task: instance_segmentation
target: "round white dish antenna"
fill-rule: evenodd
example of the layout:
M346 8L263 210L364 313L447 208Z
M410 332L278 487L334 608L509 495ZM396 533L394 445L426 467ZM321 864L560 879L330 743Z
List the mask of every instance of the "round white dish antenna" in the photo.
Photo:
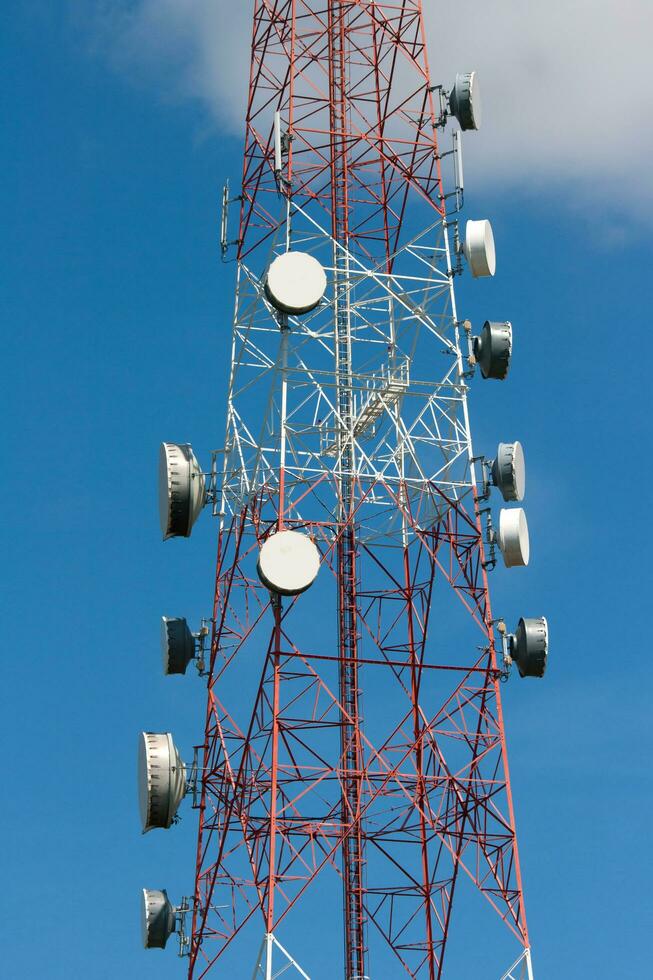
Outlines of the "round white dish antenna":
M450 110L458 121L462 130L480 130L482 115L480 89L476 72L456 74L455 84L449 95Z
M505 380L509 370L512 352L512 325L508 322L502 323L486 321L479 336L475 337L473 344L474 355L484 379L491 379Z
M318 574L320 563L320 553L313 541L306 534L286 529L268 537L260 551L257 567L259 577L264 585L271 591L282 595L293 596L300 594L311 586Z
M515 633L510 637L511 657L517 664L521 677L543 677L547 664L549 635L547 620L543 617L538 618L521 618Z
M177 674L185 674L188 665L195 655L195 640L185 618L181 617L169 617L163 616L161 622L161 648L164 674L168 675Z
M512 509L501 509L499 517L498 542L506 567L528 566L530 552L528 526L525 513L521 507Z
M496 256L493 232L489 220L484 219L480 220L468 220L466 225L464 253L472 274L474 278L494 276L496 269Z
M143 889L142 896L141 918L142 926L142 938L144 948L165 948L168 939L175 930L175 909L169 901L166 890Z
M171 825L186 791L186 769L180 758L171 734L144 732L139 737L138 775L139 805L143 834L155 828L168 829Z
M186 444L162 443L160 448L159 467L159 507L161 528L164 540L177 536L189 537L193 526L206 501L205 478L190 445Z
M301 251L289 251L274 259L268 270L265 283L266 294L271 303L280 311L295 315L309 312L317 306L325 293L327 283L325 271L319 261L309 254Z
M491 471L493 484L499 489L505 501L522 501L525 494L526 477L524 453L520 441L508 444L502 443L498 445L496 457L493 463Z

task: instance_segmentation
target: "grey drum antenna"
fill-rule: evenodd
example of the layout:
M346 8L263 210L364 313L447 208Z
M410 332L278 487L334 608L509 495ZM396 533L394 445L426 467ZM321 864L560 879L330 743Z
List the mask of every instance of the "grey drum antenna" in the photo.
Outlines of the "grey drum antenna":
M497 488L505 501L510 502L514 501L518 502L524 500L526 484L526 473L524 452L520 442L516 441L512 443L499 443L494 460L488 460L484 456L474 457L474 461L480 461L482 466L483 486L482 499L488 499L492 485Z
M173 906L165 889L144 889L142 890L141 907L141 925L143 946L147 949L164 949L171 935L176 932L179 938L179 956L189 955L190 941L186 929L186 917L190 909L190 903L187 898L183 898L179 906Z
M480 130L482 116L480 88L476 71L466 73L457 73L451 91L447 92L441 84L432 86L430 92L437 92L439 103L439 111L436 126L444 127L449 117L454 116L460 124L462 130Z
M505 380L509 371L512 354L512 326L510 322L496 322L486 321L479 335L474 337L472 341L472 347L473 353L470 357L470 364L472 368L478 363L483 379L490 379Z
M449 107L451 114L455 116L463 130L479 130L481 123L481 105L480 90L476 72L456 74L455 83L449 95Z
M164 675L185 674L189 663L193 660L201 677L205 674L206 667L206 646L210 631L210 620L202 619L199 632L192 632L185 617L173 617L161 616L161 649Z
M543 617L536 618L521 618L514 633L510 634L506 633L504 621L499 621L499 631L502 637L504 668L508 672L512 664L516 662L521 677L531 677L542 678L546 670L548 656L549 638L548 621Z

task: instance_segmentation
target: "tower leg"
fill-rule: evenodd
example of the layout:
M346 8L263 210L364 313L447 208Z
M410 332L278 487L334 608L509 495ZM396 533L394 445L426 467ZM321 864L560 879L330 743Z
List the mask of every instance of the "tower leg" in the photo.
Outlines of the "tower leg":
M290 970L307 980L311 980L309 976L299 965L281 944L276 939L272 933L267 933L262 941L253 975L253 980L259 980L263 978L267 980L274 980ZM277 960L277 965L273 965L273 959ZM276 948L277 956L273 957Z
M501 980L534 980L531 958L530 949L527 947L524 951L501 978Z

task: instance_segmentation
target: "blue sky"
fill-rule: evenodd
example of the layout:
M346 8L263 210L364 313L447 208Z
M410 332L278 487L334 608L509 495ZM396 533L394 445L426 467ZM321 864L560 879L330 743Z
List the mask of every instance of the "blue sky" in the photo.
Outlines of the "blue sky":
M187 806L180 826L165 834L140 835L135 786L136 737L140 729L172 730L185 755L202 734L203 688L194 678L162 678L157 635L161 613L197 620L210 611L216 528L204 513L191 541L160 542L155 491L156 454L160 440L191 441L204 460L222 438L234 267L220 265L217 247L219 195L224 177L238 178L241 138L220 108L213 114L200 71L188 73L192 50L173 83L164 79L171 39L144 52L142 72L118 22L80 16L93 6L8 1L2 13L4 166L2 197L5 502L3 507L5 652L1 724L8 769L1 818L5 977L173 978L183 975L173 952L145 954L139 947L139 888L168 886L173 899L192 890L195 817ZM527 570L492 573L493 608L513 623L520 615L548 615L551 632L550 668L543 683L513 681L504 688L510 757L536 977L593 980L648 975L651 908L648 844L651 805L650 660L650 379L648 329L652 217L639 154L631 162L637 190L627 193L612 142L619 139L619 119L612 118L603 169L597 167L595 143L586 143L588 181L582 182L582 131L565 181L560 158L519 174L482 175L472 140L467 142L469 214L492 217L499 256L498 276L490 283L464 282L458 296L461 311L477 323L491 314L513 320L517 337L509 383L473 387L471 411L476 450L490 453L497 441L519 438L526 448L532 560ZM456 980L479 980L483 958L461 962ZM492 127L492 103L486 95L485 127ZM182 4L191 15L205 4Z

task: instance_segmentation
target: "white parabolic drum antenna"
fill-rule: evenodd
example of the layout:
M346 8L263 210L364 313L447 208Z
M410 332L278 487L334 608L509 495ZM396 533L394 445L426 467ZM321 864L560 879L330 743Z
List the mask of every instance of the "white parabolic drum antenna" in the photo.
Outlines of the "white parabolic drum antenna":
M170 733L158 733L142 732L139 739L138 770L139 804L143 833L155 828L170 828L186 790L186 771Z
M293 596L302 593L312 585L319 571L320 557L318 549L312 540L306 535L296 531L288 530L278 532L267 539L260 551L257 568L260 579L268 589L282 595Z
M528 566L530 552L528 526L525 513L522 508L514 508L510 509L501 509L499 517L498 541L506 567Z
M317 306L324 294L327 284L325 272L320 262L311 255L300 251L289 251L274 259L268 270L265 285L266 294L274 306L281 311L296 315L309 312Z
M490 222L485 219L480 220L468 220L466 226L464 252L472 274L475 278L482 277L494 276L496 269L496 253L493 232Z
M160 448L159 467L159 507L161 528L164 540L171 537L179 536L188 537L197 518L206 501L205 478L190 445L184 444L162 443Z
M143 947L148 948L164 948L169 937L175 930L175 911L169 900L165 890L143 889L141 914Z

